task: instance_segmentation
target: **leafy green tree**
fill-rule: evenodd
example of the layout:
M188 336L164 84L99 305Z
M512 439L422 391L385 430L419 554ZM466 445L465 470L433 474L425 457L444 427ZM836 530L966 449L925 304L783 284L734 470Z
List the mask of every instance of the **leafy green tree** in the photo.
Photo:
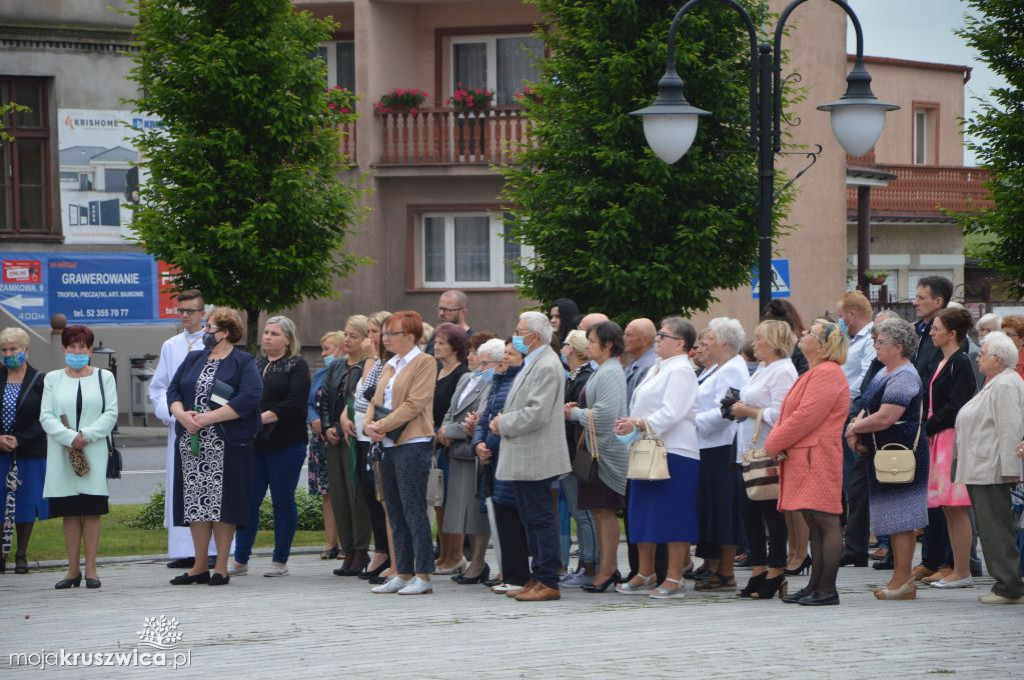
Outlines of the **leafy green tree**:
M991 178L987 184L995 206L959 216L959 221L969 233L976 234L982 260L1009 280L1011 294L1024 298L1024 13L1018 0L968 0L968 5L977 13L967 17L965 28L957 32L1007 82L1007 86L993 89L990 100L980 101L980 114L965 123L965 130L970 136L966 145L976 154L981 166L991 170Z
M255 346L259 313L297 305L304 299L332 295L332 278L347 276L361 260L341 249L357 215L357 190L339 179L338 171L347 164L339 149L339 123L353 119L351 92L325 89L324 64L308 56L331 34L332 24L294 10L290 0L138 0L131 11L139 18L134 41L139 48L132 75L143 94L132 102L137 110L160 117L161 127L143 132L137 142L149 175L132 226L145 251L180 268L177 288L200 288L209 302L246 310L249 347Z
M528 112L534 146L522 150L519 164L502 169L512 216L508 231L511 239L534 245L536 261L520 269L524 294L547 303L562 296L574 298L583 309L597 309L619 319L708 309L715 289L748 285L757 250L756 202L757 188L756 154L749 150L749 38L736 12L720 3L707 3L686 15L677 35L678 71L686 81L686 99L713 114L701 119L696 141L687 154L673 166L664 163L647 147L640 120L627 114L652 102L665 64L668 26L681 0L608 0L600 3L571 0L530 0L541 11L550 31L542 33L550 56L541 63L542 77L521 100ZM766 2L746 2L758 26L767 18ZM777 215L789 200L787 193L776 207Z

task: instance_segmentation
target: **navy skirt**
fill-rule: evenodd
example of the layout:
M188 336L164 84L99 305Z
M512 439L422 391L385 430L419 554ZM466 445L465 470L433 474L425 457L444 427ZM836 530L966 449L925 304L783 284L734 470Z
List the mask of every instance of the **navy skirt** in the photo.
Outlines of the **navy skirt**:
M699 540L704 543L720 545L739 545L745 539L740 510L740 496L744 493L739 466L735 463L735 452L731 445L701 449L698 497L698 520Z
M657 481L629 480L628 506L629 526L629 543L652 543L695 542L698 537L697 506L698 488L701 465L699 461L670 453L667 457L670 479Z
M50 518L47 499L43 498L43 490L46 467L46 458L18 458L18 465L19 478L22 482L15 493L15 523L31 523L38 519L43 520ZM13 457L10 453L0 454L0 508L4 508L6 503L7 487L4 482L9 471Z

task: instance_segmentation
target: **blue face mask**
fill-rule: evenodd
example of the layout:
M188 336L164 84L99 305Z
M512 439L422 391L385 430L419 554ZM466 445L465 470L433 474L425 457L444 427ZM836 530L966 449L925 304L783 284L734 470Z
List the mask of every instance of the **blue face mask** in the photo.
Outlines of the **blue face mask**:
M634 440L640 437L640 429L635 427L630 433L624 435L620 434L615 435L618 440L623 443L627 445L631 444Z
M25 352L22 351L17 354L4 357L4 365L10 369L18 369L25 361Z
M488 383L492 382L495 372L494 368L490 368L485 370L478 369L473 372L474 377L480 378L484 383Z
M514 335L512 338L512 344L514 349L521 354L526 355L529 353L529 347L525 343L522 336L518 335Z
M334 355L328 355L322 358L326 367L330 367L334 362L336 358Z
M837 324L841 332L845 335L849 335L848 328L844 319L840 318L837 322Z
M82 354L66 353L64 360L66 365L74 369L81 369L88 365L90 358L88 354Z

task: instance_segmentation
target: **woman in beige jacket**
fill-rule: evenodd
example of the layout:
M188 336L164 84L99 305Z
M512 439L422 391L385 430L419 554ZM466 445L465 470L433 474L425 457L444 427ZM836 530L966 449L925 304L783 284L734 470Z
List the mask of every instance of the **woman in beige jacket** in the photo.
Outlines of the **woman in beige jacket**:
M392 529L397 573L385 583L373 589L374 593L427 594L433 591L429 575L434 569L433 542L425 504L427 480L431 464L434 429L432 408L437 371L437 360L419 350L417 345L423 334L422 318L416 311L402 311L390 316L382 330L382 340L385 348L394 355L385 365L378 381L374 397L367 410L363 432L375 443L382 447L381 471L385 500Z
M954 451L955 482L966 484L975 513L978 532L983 544L986 567L995 581L991 592L980 597L980 601L987 604L1024 604L1024 581L1021 577L1020 557L1016 544L1014 519L1009 500L1011 487L1022 479L1024 451L1024 380L1014 370L1018 352L1012 341L1002 332L991 332L982 342L977 364L987 380L985 386L960 411L956 419L956 443Z

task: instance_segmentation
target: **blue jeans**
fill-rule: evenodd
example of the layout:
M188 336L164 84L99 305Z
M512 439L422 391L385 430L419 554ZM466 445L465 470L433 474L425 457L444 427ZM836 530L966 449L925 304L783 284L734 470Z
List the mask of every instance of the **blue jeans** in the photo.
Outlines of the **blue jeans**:
M298 522L298 515L295 496L300 474L306 455L306 442L299 442L283 449L267 452L257 452L254 457L253 492L251 498L250 516L246 526L237 530L234 560L240 564L248 563L259 526L259 509L269 487L273 506L275 546L272 561L283 564L287 563Z
M514 481L513 484L519 516L526 531L527 541L532 557L532 571L531 578L553 589L558 590L559 571L561 566L561 560L558 529L554 520L551 495L552 478L535 481Z
M560 480L562 489L569 506L571 515L576 522L579 551L578 561L582 563L588 564L596 568L598 560L597 535L592 515L590 511L578 509L578 478L572 474L568 474Z

